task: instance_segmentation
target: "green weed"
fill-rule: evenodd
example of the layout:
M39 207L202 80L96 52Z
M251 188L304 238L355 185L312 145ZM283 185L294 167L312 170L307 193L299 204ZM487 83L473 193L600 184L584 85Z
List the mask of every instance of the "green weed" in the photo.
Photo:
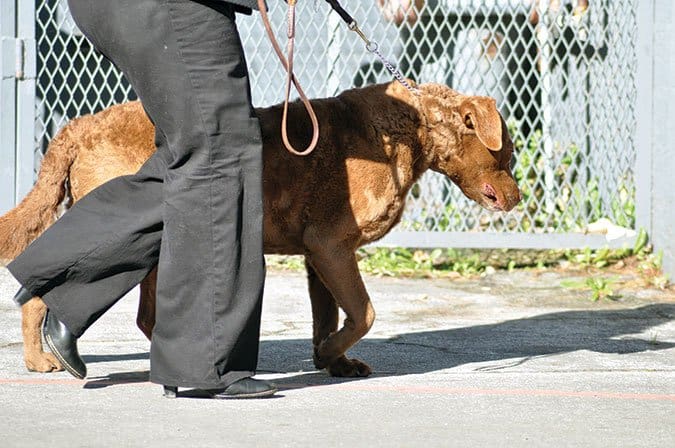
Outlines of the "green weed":
M560 282L561 286L566 288L584 290L590 292L589 300L598 301L601 299L617 300L620 296L615 293L614 287L617 281L616 277L609 278L603 277L589 277L582 280L564 280Z
M602 298L607 298L611 299L618 298L615 294L612 286L616 281L615 279L611 279L600 277L590 277L586 279L586 285L591 291L591 300L596 301L600 300Z

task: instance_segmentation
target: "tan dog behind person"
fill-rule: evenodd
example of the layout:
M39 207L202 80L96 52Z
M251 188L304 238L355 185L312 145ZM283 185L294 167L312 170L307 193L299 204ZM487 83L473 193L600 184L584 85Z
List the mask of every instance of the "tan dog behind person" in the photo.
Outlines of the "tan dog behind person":
M318 147L308 158L290 155L283 147L279 133L281 106L258 109L264 144L264 244L266 253L305 254L314 325L313 340L315 365L337 376L366 376L372 372L368 364L346 357L345 352L368 332L376 316L359 272L355 256L356 249L385 235L400 219L409 189L427 168L445 174L470 198L488 209L509 211L520 201L520 193L509 169L513 145L493 99L462 95L442 85L423 84L417 97L396 82L347 91L334 98L313 100L322 131ZM70 199L77 201L89 191L113 177L135 172L154 150L154 129L138 103L127 103L72 121L55 136L43 161L36 185L18 206L0 218L0 258L12 259L55 220L58 208L66 197L68 182ZM23 305L24 360L29 370L44 372L62 369L55 358L41 349L40 326L46 307L38 297ZM149 338L154 324L155 271L143 281L137 324ZM293 144L301 144L309 139L311 127L300 103L293 103L289 112L289 135ZM342 328L338 330L338 307L347 314Z

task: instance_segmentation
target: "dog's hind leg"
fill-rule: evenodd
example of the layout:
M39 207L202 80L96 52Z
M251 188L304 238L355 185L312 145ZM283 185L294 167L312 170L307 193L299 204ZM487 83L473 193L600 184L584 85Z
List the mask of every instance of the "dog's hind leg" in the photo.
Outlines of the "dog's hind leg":
M316 251L310 252L307 257L308 262L318 275L314 284L314 290L317 294L312 296L312 303L315 320L315 337L324 336L319 342L315 338L314 363L319 368L326 367L331 375L352 377L369 375L371 371L370 367L359 360L345 358L344 353L368 332L374 322L375 314L359 272L355 256L352 251L336 248L323 247ZM334 320L338 317L331 317L331 312L325 310L327 297L332 297L347 315L343 326L340 331L324 334L337 327L329 322L317 320L317 310L319 319L328 317ZM320 287L316 282L322 282ZM310 295L312 290L310 284Z
M305 264L307 272L309 295L310 295L313 319L313 344L316 349L322 341L326 339L331 334L337 331L339 316L337 303L332 295L323 283L312 266L306 259Z
M62 371L63 368L58 360L50 353L43 351L41 332L42 322L44 318L47 308L43 301L39 297L34 297L22 306L22 331L24 343L24 361L26 366L29 371L43 372Z
M140 285L140 296L136 322L138 327L145 335L150 341L155 322L156 289L157 275L157 268L155 268L144 278Z

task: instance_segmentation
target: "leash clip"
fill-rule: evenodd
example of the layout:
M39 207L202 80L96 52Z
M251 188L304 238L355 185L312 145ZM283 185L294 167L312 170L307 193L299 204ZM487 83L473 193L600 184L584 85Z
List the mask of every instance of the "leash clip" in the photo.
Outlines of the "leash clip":
M368 39L358 26L358 23L353 19L348 25L349 30L356 32L359 37L364 41L367 51L373 53L378 50L379 46L377 42L371 41Z

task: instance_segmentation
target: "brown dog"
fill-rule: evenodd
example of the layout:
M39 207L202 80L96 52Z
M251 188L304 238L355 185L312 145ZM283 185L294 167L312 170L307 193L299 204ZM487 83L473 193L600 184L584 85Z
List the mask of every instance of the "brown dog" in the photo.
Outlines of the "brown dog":
M469 197L490 210L511 210L521 199L509 167L513 146L493 98L464 96L444 86L432 84L421 85L417 97L395 82L347 91L334 98L312 101L320 122L321 136L317 149L308 157L291 156L283 147L279 133L281 106L259 109L264 145L264 243L266 253L305 254L314 325L313 340L315 365L337 376L367 376L372 370L362 361L345 358L345 352L368 332L376 316L359 273L355 252L358 247L382 237L399 221L410 186L429 168L446 175ZM71 121L53 140L43 161L37 183L21 204L0 218L0 256L11 260L56 219L57 209L65 198L67 181L73 202L110 178L135 172L155 149L153 143L154 129L138 103L129 103ZM23 306L24 357L28 369L42 372L61 369L59 363L41 348L40 325L46 307L38 297ZM142 282L138 325L149 338L154 324L155 271ZM300 145L309 138L310 125L301 104L292 103L289 113L291 143ZM347 314L342 328L338 331L338 306Z

